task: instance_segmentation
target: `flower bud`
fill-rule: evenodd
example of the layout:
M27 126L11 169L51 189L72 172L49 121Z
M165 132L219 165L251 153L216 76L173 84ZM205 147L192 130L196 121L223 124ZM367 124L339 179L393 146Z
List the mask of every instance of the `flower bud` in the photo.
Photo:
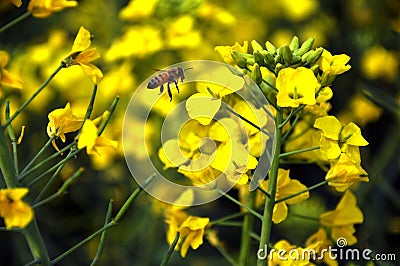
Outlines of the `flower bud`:
M312 70L315 76L317 76L319 69L319 65L315 64L310 68Z
M313 52L306 60L308 64L312 65L316 63L322 54L322 53L324 49L321 47L319 48L314 51Z
M253 54L255 63L259 64L261 66L265 66L264 57L261 53L260 51L254 51Z
M292 61L292 51L290 49L288 45L284 45L279 48L279 51L285 63L286 63L290 64Z
M275 61L273 56L267 51L264 50L262 51L261 52L264 57L266 64L270 66L275 66Z
M247 66L247 59L238 52L239 51L233 50L232 49L231 54L232 58L236 65L240 67L241 68L246 68Z
M253 67L253 70L251 74L251 77L254 82L259 85L262 83L262 76L261 72L260 67L256 62Z
M263 48L257 41L253 40L252 39L251 44L254 52L255 51L259 51L263 50Z
M294 52L295 55L302 56L311 49L314 42L314 38L311 37L304 42L303 43L300 48L295 51Z
M265 45L266 45L266 48L268 52L272 55L273 55L275 54L277 49L276 48L273 44L268 41L267 41Z
M275 69L275 73L278 74L280 70L284 68L284 65L280 63L277 63Z
M307 52L301 56L301 61L304 63L306 63L308 58L309 57L315 52L313 51L309 51Z
M299 40L297 36L294 36L291 41L289 45L290 50L293 51L297 50L299 47Z

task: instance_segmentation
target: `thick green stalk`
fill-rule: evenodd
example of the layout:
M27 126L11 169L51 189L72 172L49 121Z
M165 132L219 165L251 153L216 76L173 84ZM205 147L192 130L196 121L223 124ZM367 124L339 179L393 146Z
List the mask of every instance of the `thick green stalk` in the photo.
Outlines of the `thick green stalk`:
M28 244L30 250L35 260L40 259L41 265L45 266L50 265L49 257L43 240L36 222L35 217L27 227L23 229L23 232ZM8 147L4 132L3 130L0 130L0 168L8 188L16 187L18 183L16 178L16 174Z
M17 183L15 175L15 168L14 170L11 154L8 148L8 144L3 130L0 130L0 168L4 178L4 180L8 188L12 188L17 186Z
M276 125L276 130L275 134L276 138L276 144L275 148L273 161L271 167L269 175L269 181L268 192L271 197L266 197L263 217L262 222L262 226L259 245L259 249L264 249L264 252L267 252L264 247L268 246L270 238L272 225L272 219L273 209L275 204L275 200L277 181L279 165L279 160L281 145L281 141L282 133L278 126L282 123L282 115L278 109L276 116L275 127ZM258 266L266 265L268 263L262 259L258 258L257 263Z
M248 261L249 261L251 246L251 234L252 230L253 230L255 217L249 213L247 213L244 217L244 219L242 227L241 246L240 248L239 263L240 266L244 266L249 265ZM249 192L246 196L246 201L248 206L253 209L255 208L255 203L256 191L249 191Z

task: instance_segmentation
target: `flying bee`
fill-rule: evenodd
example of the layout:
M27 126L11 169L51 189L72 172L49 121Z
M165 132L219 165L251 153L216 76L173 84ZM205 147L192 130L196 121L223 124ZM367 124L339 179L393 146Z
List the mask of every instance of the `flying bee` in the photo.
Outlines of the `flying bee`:
M172 100L172 95L170 87L170 83L174 83L179 94L178 81L180 79L182 83L185 78L184 73L187 70L192 69L194 68L190 68L184 69L180 67L174 67L166 70L156 70L161 72L157 75L158 76L153 77L149 82L147 86L148 89L153 89L159 87L160 87L160 94L163 92L164 88L164 84L167 83L167 90L170 100L171 102Z

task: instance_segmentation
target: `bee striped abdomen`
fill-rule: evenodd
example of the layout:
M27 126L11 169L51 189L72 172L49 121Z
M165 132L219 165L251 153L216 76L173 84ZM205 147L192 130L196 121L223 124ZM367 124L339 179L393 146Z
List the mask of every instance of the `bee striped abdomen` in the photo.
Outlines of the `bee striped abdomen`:
M148 84L147 88L152 89L156 88L160 86L164 83L168 82L169 78L168 79L169 75L166 73L160 73L160 74L151 79Z

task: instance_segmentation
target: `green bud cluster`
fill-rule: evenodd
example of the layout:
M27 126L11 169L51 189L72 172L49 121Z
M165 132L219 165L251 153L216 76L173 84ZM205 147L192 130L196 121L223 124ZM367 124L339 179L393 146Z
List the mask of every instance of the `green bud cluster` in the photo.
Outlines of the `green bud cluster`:
M323 48L312 49L315 40L311 37L301 44L300 44L298 36L294 36L290 43L283 45L278 48L268 41L265 44L265 50L260 44L255 41L252 41L253 53L249 54L240 53L234 50L231 53L233 60L237 66L246 70L250 70L249 65L254 67L253 68L256 73L252 74L253 79L258 83L260 79L258 76L260 72L259 67L265 67L277 75L281 69L289 67L297 67L304 66L313 69L313 71L318 72L318 66L315 65L323 52Z

